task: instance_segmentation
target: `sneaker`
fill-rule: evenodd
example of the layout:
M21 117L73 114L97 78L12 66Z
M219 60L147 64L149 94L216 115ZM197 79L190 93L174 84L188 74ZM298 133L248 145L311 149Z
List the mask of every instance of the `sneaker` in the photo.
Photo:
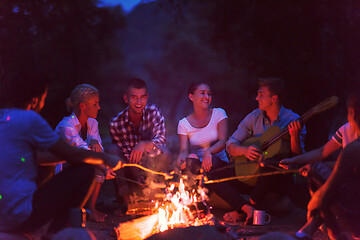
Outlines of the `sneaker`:
M296 238L294 239L303 240L312 240L312 238L308 236L305 236L299 237L295 234L293 234L292 237Z

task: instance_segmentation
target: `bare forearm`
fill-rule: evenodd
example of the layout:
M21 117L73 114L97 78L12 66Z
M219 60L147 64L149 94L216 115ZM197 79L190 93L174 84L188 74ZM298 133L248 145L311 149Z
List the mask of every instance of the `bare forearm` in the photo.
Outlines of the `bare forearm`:
M321 149L316 149L314 150L313 150L304 154L293 157L293 163L303 165L303 164L307 164L315 162L318 162L322 160L322 153Z
M296 154L294 155L299 155L303 153L303 150L301 146L300 140L300 136L293 136L295 137L291 137L291 149L292 153Z
M245 155L247 147L241 146L240 143L231 143L228 147L227 149L230 155L233 156L238 156Z
M155 147L156 146L153 141L147 141L147 149L151 149Z
M214 154L219 152L223 150L224 149L226 144L225 140L220 140L218 141L214 144L214 145L207 149L207 151L210 151L210 153Z
M179 135L179 145L180 149L179 154L177 161L180 162L186 159L187 156L189 152L188 149L188 142L189 140L187 135Z

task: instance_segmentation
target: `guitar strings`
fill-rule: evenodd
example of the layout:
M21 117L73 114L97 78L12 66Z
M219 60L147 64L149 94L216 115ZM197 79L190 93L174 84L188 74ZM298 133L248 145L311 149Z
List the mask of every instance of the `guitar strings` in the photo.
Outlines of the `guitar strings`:
M287 127L286 126L280 133L276 134L268 140L264 142L264 144L262 146L262 151L266 150L267 148L280 138L289 131ZM311 110L303 114L304 115L297 120L301 121L305 121L304 122L310 118L313 114L313 111Z

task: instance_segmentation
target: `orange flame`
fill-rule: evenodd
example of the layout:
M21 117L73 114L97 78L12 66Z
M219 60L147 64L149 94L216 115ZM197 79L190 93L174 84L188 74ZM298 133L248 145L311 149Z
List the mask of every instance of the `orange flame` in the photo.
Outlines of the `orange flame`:
M139 219L136 220L136 228L135 225L135 221L133 224L129 223L124 223L120 224L116 231L118 234L118 239L143 239L156 233L161 232L178 227L198 226L207 224L214 225L213 216L209 211L206 215L200 213L197 207L197 202L203 202L207 200L206 189L199 187L196 192L195 188L191 192L186 191L183 179L180 179L180 181L177 192L173 193L171 192L175 190L175 185L173 184L167 189L167 193L162 203L158 203L154 206L157 208L157 212L150 217L144 217L143 220ZM192 205L196 210L196 215L190 210ZM137 232L147 233L137 236L133 236ZM158 219L154 223L154 217ZM128 238L124 236L128 236Z

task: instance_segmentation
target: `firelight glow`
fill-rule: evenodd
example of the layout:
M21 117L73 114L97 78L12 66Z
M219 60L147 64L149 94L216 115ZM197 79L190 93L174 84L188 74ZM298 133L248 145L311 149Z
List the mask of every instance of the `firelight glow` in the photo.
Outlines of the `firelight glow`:
M202 213L198 208L197 203L207 201L206 190L199 185L197 190L194 188L188 192L185 188L184 180L181 178L177 188L175 188L175 184L172 184L167 188L165 196L162 202L158 202L154 205L156 209L154 214L134 220L120 224L115 230L118 235L118 240L142 240L154 234L175 228L182 227L206 225L214 225L214 219L209 209L206 213ZM193 207L193 211L189 208Z

